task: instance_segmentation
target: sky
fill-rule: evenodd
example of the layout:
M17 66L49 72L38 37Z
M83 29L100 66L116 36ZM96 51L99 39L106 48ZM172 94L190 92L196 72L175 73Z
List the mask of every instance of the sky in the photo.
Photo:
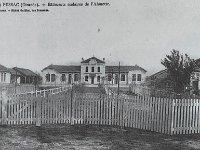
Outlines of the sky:
M133 65L137 64L147 70L151 74L164 68L160 62L172 49L178 50L182 53L187 53L190 57L195 59L200 58L200 1L198 0L126 0L99 0L99 2L110 2L110 7L51 7L50 12L44 13L4 13L0 12L0 63L7 67L21 67L28 68L34 71L40 71L45 67L51 64L67 65L68 64L79 64L82 57L85 59L94 56L100 59L105 58L107 64L114 64L118 65L118 60L123 65ZM51 2L89 2L92 0L53 0ZM26 2L49 2L46 0L30 0ZM10 0L9 2L16 2L16 0ZM20 2L26 0L17 0Z

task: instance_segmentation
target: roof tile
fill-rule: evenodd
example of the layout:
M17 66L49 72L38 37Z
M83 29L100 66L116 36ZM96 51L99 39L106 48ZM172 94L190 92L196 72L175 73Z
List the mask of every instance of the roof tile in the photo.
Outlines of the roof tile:
M120 66L120 72L128 72L134 70L143 70L141 71L148 72L146 70L136 65L134 66ZM106 74L107 73L111 72L109 73L114 72L112 73L116 72L119 72L119 66L106 66L105 69Z
M37 74L32 71L31 70L22 68L14 67L13 69L17 71L19 73L26 76L39 76Z
M50 65L48 66L41 71L48 69L52 69L60 73L76 72L81 72L81 66L72 66L58 65Z

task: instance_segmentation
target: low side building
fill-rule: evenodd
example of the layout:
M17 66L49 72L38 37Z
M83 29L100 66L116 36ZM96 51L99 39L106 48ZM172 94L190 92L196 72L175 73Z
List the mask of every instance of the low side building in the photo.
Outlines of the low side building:
M12 69L12 82L16 82L16 81L13 80L16 80L16 77L17 75L17 83L22 84L34 84L38 82L39 75L35 73L29 69L15 67L13 68Z
M42 70L41 77L42 75L42 84L45 85L54 86L61 85L65 85L74 83L78 83L80 82L81 66L73 66L55 65L50 65L48 66Z
M148 86L158 89L165 89L171 87L171 82L169 78L169 72L168 74L167 69L163 69L165 70L162 70L148 77L147 80Z

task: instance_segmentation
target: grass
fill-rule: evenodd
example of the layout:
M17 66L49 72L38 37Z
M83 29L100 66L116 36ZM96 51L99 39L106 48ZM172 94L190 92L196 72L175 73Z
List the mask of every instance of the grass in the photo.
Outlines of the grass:
M101 86L95 87L88 87L83 84L79 85L74 85L74 86L73 90L78 93L93 93L106 94L106 93L105 89Z
M0 126L0 149L3 150L5 149L10 150L48 150L64 150L62 149L69 150L181 150L191 150L200 149L200 134L171 136L142 130L127 128L123 128L112 126L85 125L73 125L73 126L65 124L58 125L52 124L54 125L42 125L41 127L37 127L33 125L2 126Z

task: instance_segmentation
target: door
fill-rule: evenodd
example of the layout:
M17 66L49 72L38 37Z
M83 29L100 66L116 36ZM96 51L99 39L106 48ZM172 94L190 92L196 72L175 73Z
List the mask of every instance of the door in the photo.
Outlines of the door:
M118 84L118 76L119 75L115 74L115 84Z
M91 84L94 84L94 77L91 77Z

